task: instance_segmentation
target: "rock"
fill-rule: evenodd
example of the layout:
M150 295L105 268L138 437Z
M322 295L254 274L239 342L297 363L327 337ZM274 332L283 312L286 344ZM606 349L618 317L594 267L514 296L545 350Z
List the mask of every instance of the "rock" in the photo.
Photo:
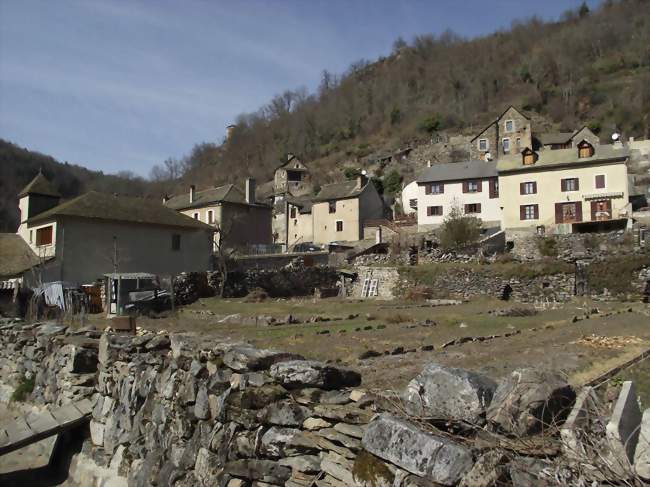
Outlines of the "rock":
M204 420L210 418L210 405L206 385L201 385L198 390L196 397L196 401L194 407L194 413L196 418L200 420Z
M361 446L359 439L348 436L333 428L326 428L317 431L314 433L336 443L343 445L343 446L352 450L359 450Z
M352 471L353 469L353 463L330 452L321 459L321 470L342 482L347 486L351 486L355 484Z
M199 449L196 455L196 460L194 468L194 473L201 486L202 485L219 485L220 480L223 476L223 465L218 455L205 448L199 448Z
M353 438L362 439L364 432L364 428L360 426L344 423L337 423L333 426L335 430Z
M91 436L91 440L94 446L99 446L99 447L103 446L104 442L104 428L105 428L104 424L98 422L91 419L89 427Z
M289 401L281 401L269 405L259 412L257 416L258 420L263 423L281 426L300 426L310 416L311 412L309 409Z
M164 335L157 335L151 339L147 344L146 342L145 349L148 351L155 351L162 350L170 348L170 340L168 336Z
M436 363L427 364L422 372L409 383L403 395L406 410L409 414L447 420L465 421L476 424L483 422L484 411L490 403L497 387L496 382L479 374L461 369L442 366Z
M309 473L316 473L320 471L321 458L316 455L301 455L297 456L289 457L278 460L278 464L284 466L291 468L294 471Z
M266 431L261 437L260 442L260 451L266 456L273 458L279 458L297 455L318 453L318 448L316 444L301 431L297 429L287 428L282 428L273 426Z
M331 427L331 423L319 418L312 417L305 420L302 425L302 428L310 431L325 428Z
M257 480L273 484L284 485L284 483L291 476L291 472L290 468L280 465L275 461L251 459L244 459L228 462L225 467L225 471L229 474L235 476L242 477L249 480Z
M646 480L650 480L650 407L644 411L639 432L639 437L634 457L634 465L637 475Z
M508 460L507 456L503 451L495 450L491 450L480 455L471 470L464 475L458 487L488 487L505 484L507 474L505 466Z
M356 389L357 390L352 390L350 393L350 400L354 402L359 402L365 395L366 397L366 392L362 390Z
M355 459L352 471L355 484L361 487L393 487L393 485L404 485L396 482L394 473L379 459L366 451L361 451Z
M519 369L504 378L499 384L487 412L487 420L491 423L505 432L520 436L537 433L547 426L563 421L569 413L576 397L574 390L558 375L539 370L529 369Z
M340 422L344 422L352 424L366 424L371 418L373 413L356 407L353 405L316 405L314 408L314 414L323 418Z
M642 413L639 406L636 392L633 381L625 381L622 386L617 400L614 406L611 417L606 426L606 434L612 454L615 455L615 464L624 465L628 462L632 463L634 460L635 450L638 440L640 427L642 420Z
M383 413L370 422L363 437L362 444L367 451L414 474L444 485L454 485L472 466L472 455L468 449L444 437L435 436L421 430L412 424L397 418L387 413Z
M378 357L383 355L382 353L374 350L367 350L363 352L358 356L359 360L365 360L371 358Z
M274 364L280 362L300 360L304 359L300 355L270 350L262 350L251 347L235 346L225 352L223 359L225 365L238 372L266 370Z
M325 389L339 389L345 387L355 387L361 384L361 377L358 372L344 368L331 366L321 362L301 360L303 361L292 360L276 364L271 367L270 373L272 377L288 388L294 388L315 387Z

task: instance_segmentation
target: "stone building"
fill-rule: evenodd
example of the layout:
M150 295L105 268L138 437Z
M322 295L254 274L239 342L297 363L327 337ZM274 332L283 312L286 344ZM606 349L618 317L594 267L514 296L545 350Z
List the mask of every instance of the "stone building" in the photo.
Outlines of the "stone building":
M495 160L504 155L514 154L518 154L526 147L533 148L533 142L530 119L511 105L498 117L474 137L470 143L470 159L475 160Z
M595 146L600 144L600 139L588 127L584 126L581 128L572 132L550 132L539 134L534 137L537 141L540 150L553 150L571 148L575 148L580 141L587 140L591 145Z
M287 154L287 161L277 168L274 174L274 192L276 196L287 194L297 197L309 195L313 194L313 188L311 176L309 169L293 154Z

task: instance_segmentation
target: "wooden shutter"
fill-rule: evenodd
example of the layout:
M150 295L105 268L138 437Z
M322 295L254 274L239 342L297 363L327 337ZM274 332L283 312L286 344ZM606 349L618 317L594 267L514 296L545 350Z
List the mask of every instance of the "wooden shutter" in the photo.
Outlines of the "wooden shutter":
M555 220L556 224L564 223L563 222L563 220L562 203L556 203L555 206Z
M439 193L442 194L444 193L444 183L439 183Z
M497 180L498 179L494 178L489 180L489 196L491 199L496 198L498 197L497 184Z
M482 192L482 182L483 181L479 180L477 182L477 192Z
M579 178L574 178L575 184L575 191L578 191L580 187L579 184Z
M576 202L578 203L574 203L576 208L576 221L580 222L583 221L582 208L582 203L580 202Z
M520 183L520 195L524 195L525 193L525 183Z
M598 202L594 201L591 201L591 219L592 221L596 221L597 217L596 216L598 206Z
M520 208L520 220L525 220L525 211L526 205L521 205Z
M565 178L564 180L563 178L561 181L561 191L566 191L566 186L567 188L566 182Z
M425 194L427 195L431 194L431 190L432 186L431 184L425 184Z
M476 204L477 213L481 213L481 203L477 203L479 204Z
M537 191L537 183L535 182L533 182L533 193L535 193L536 195Z
M470 206L469 204L465 204L464 207L464 213L467 214L468 214L469 210L469 206Z
M605 187L605 176L603 175L596 175L595 180L595 185L597 189L601 189Z
M469 185L468 181L463 181L462 185L462 189L463 193L468 193L469 191Z
M427 216L433 216L433 208L434 207L431 206L427 207Z

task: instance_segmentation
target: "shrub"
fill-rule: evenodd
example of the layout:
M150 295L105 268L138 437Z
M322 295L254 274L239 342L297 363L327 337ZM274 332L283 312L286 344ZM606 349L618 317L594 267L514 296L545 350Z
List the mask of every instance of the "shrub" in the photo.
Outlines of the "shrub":
M23 402L32 392L34 388L35 384L35 380L33 376L29 378L23 376L20 381L13 393L11 397L11 402Z
M476 243L480 237L481 229L481 221L477 218L463 215L459 207L453 206L449 214L445 218L440 231L440 243L443 248L447 250L461 248Z
M435 115L427 117L419 123L419 129L431 135L432 134L440 130L442 126L442 121L439 115Z
M391 170L384 179L383 184L384 190L388 195L393 195L400 191L401 187L402 176L395 170Z
M407 322L410 319L409 316L397 313L387 316L385 319L386 322L392 324L398 324Z
M356 168L346 167L343 171L344 175L347 180L351 180L356 178L357 176L361 174L360 170Z
M537 242L538 249L541 255L545 257L555 257L558 255L557 242L555 238L551 237L541 237Z
M428 299L432 299L434 296L434 292L432 288L427 286L414 286L407 288L404 292L404 299L410 301L422 301Z

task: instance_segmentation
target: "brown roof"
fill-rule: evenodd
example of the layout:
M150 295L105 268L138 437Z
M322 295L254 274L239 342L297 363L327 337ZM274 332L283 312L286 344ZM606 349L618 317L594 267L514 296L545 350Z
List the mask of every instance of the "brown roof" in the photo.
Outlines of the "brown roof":
M19 199L20 198L29 194L37 194L41 195L59 197L61 196L48 179L40 172L32 179L32 180L18 195Z
M65 202L51 209L37 215L28 220L29 224L35 223L62 216L118 221L200 229L215 231L209 225L193 219L170 208L165 207L162 203L149 199L110 195L92 191Z
M0 233L0 277L7 278L16 277L39 263L39 259L22 237L16 234L6 233Z
M178 210L203 207L211 204L224 202L245 203L244 195L232 184L228 184L223 186L217 187L195 192L195 201L190 204L189 191L184 194L171 197L167 202L166 206L173 209Z
M359 196L370 182L369 181L360 188L357 185L357 179L353 180L325 185L321 189L319 193L312 199L315 202L351 198Z

